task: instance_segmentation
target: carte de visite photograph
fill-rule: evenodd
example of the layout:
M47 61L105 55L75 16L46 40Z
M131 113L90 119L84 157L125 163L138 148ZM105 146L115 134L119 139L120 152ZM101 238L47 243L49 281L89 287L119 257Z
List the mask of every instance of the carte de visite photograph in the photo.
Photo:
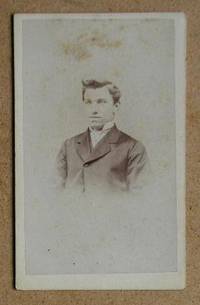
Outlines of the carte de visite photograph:
M97 14L14 14L15 143L15 232L16 244L15 257L16 267L15 278L16 288L22 290L117 290L156 290L183 289L185 285L185 89L186 19L183 13L101 13Z

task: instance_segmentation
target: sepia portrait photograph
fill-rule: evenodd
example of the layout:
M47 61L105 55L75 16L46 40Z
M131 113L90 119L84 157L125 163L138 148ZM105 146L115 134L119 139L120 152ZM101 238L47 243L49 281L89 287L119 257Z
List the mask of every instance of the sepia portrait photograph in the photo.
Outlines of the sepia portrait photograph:
M144 289L183 289L185 285L185 52L186 19L183 13L119 13L115 14L15 14L14 19L15 90L15 166L16 289Z

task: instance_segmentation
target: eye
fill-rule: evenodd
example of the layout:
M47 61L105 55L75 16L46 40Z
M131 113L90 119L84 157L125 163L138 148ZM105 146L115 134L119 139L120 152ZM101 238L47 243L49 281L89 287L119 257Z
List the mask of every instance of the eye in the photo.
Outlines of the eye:
M93 102L89 99L86 99L85 102L87 104L91 104Z

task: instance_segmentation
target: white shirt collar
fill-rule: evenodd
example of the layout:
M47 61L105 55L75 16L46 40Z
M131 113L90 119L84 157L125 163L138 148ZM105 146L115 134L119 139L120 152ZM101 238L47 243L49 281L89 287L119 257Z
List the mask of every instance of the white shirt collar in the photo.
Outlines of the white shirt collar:
M107 123L106 123L102 129L98 131L98 130L93 129L90 127L89 126L91 141L92 147L94 148L99 141L107 134L114 125L114 121L112 121Z

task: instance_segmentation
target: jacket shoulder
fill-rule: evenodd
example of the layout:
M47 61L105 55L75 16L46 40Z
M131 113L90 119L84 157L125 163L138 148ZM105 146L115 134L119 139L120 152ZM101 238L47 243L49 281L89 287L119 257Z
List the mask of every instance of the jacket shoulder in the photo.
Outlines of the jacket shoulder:
M120 135L119 139L120 143L127 143L131 150L135 150L142 153L143 152L146 150L145 147L142 142L141 142L135 138L121 131L120 130Z
M121 143L126 142L134 145L137 141L138 143L138 140L131 136L120 130L119 131L119 142Z
M87 131L85 131L83 132L78 134L66 139L64 142L65 145L75 143L73 142L77 142L87 135Z

